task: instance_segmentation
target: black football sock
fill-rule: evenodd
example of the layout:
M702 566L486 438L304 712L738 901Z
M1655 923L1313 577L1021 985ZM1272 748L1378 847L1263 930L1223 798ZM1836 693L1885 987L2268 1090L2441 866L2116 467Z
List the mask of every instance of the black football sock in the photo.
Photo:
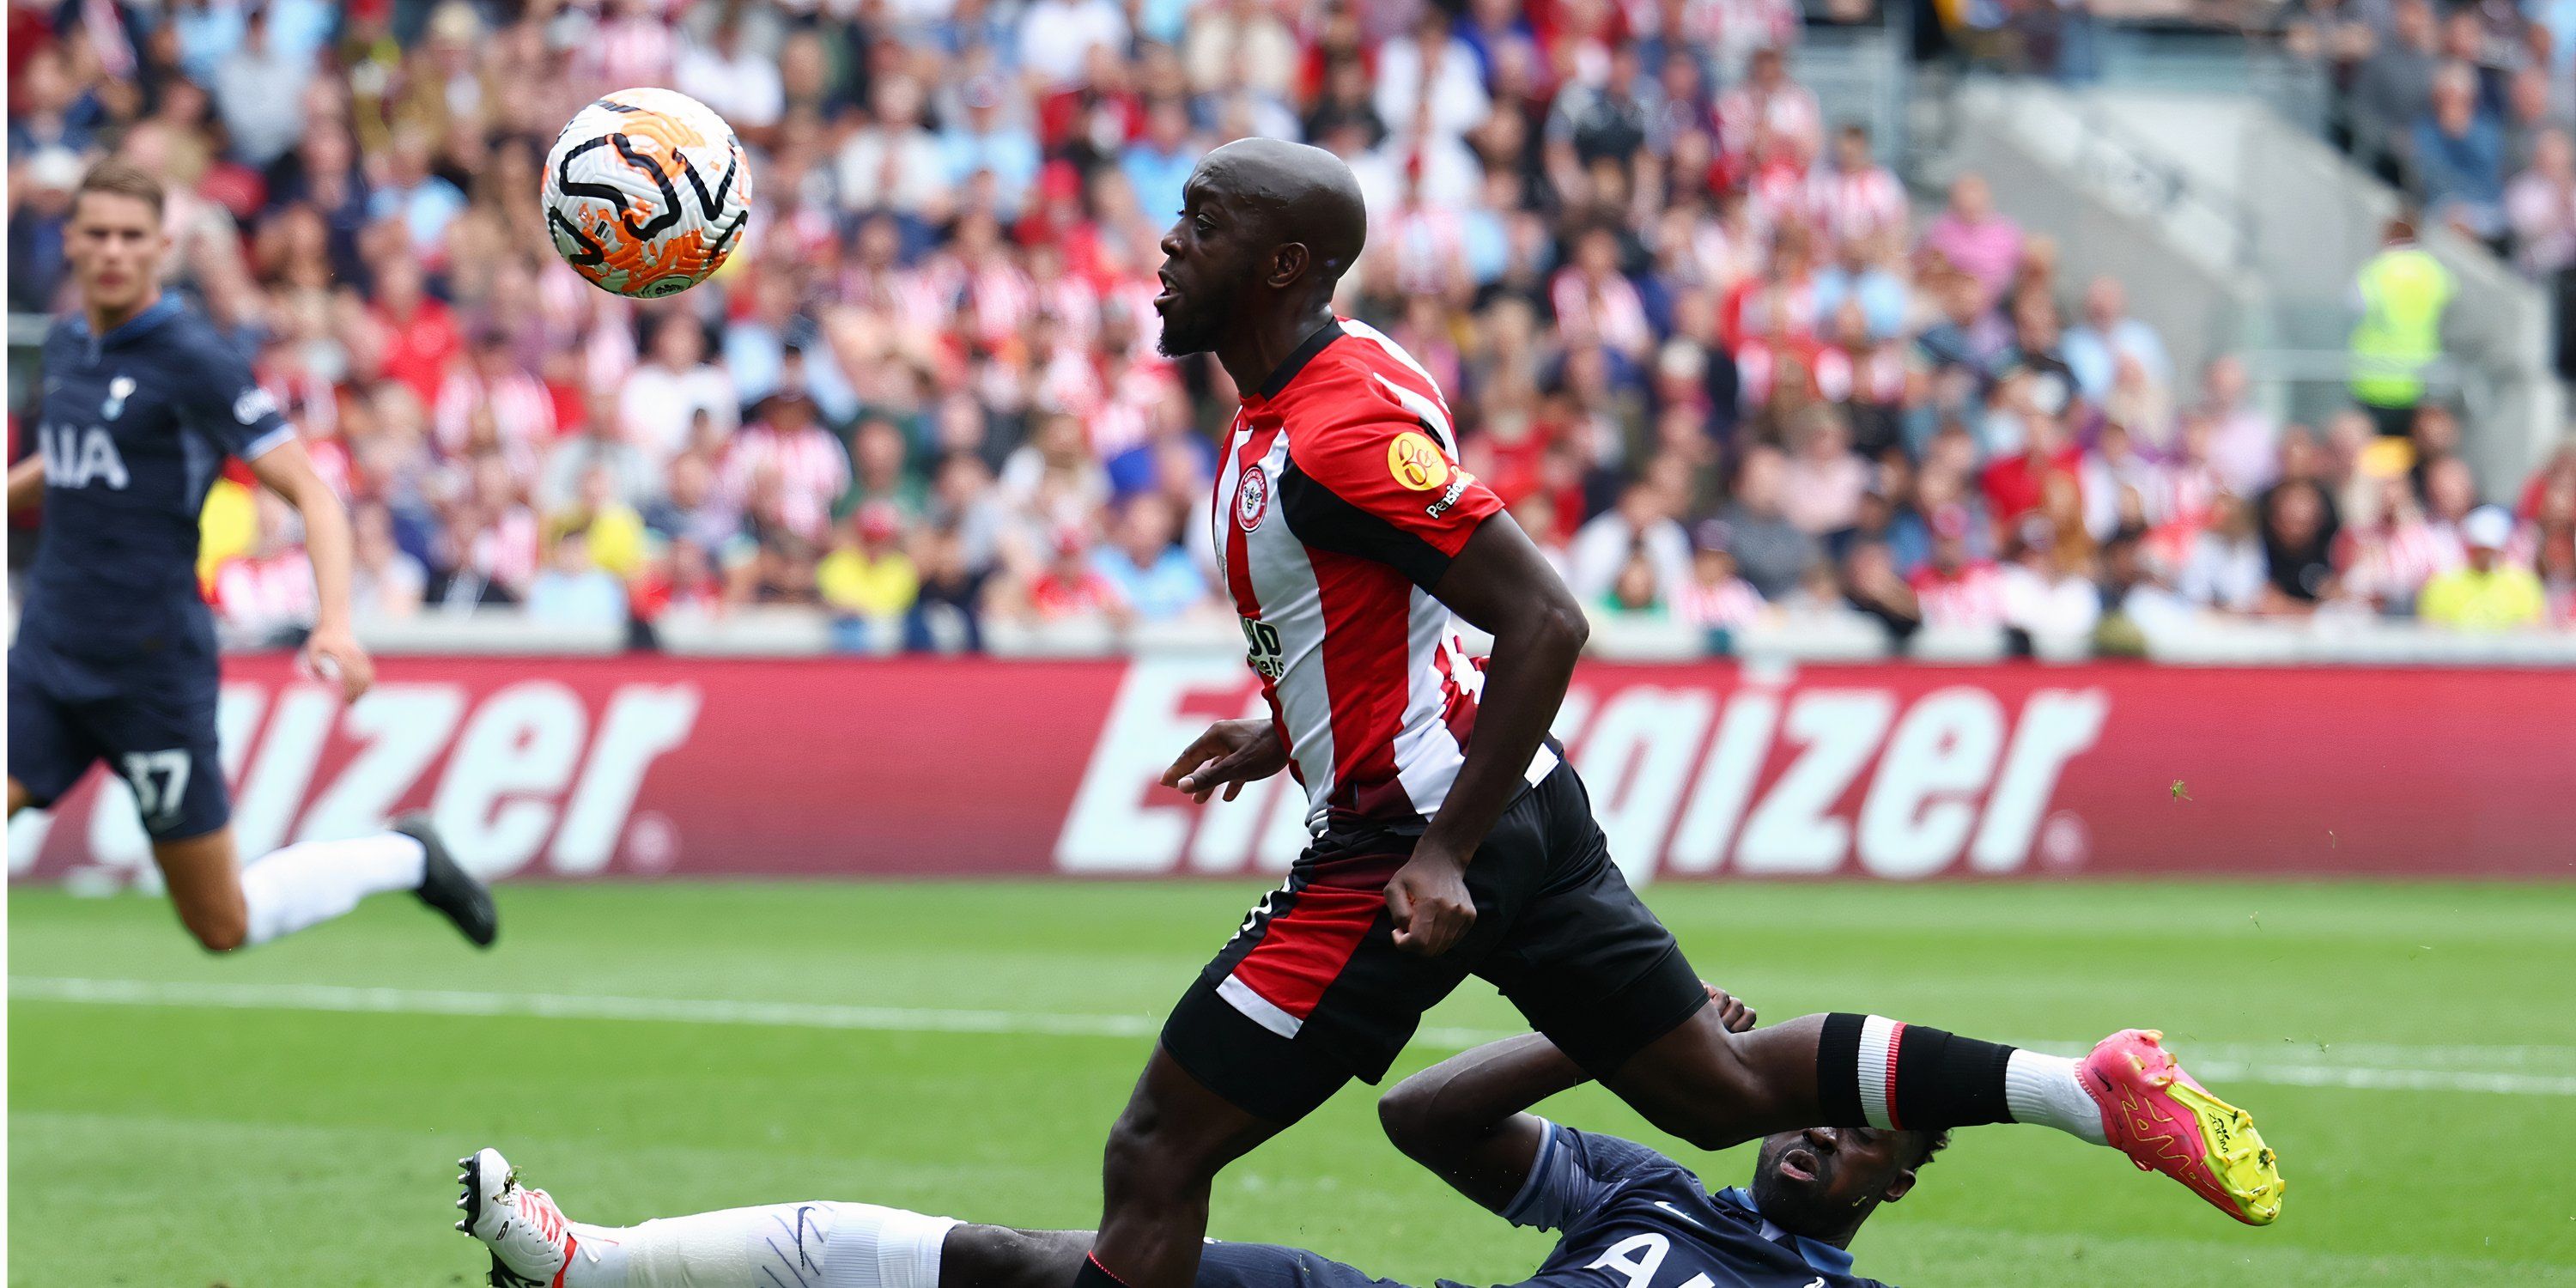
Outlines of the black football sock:
M1834 1125L1931 1130L2015 1121L2007 1096L2007 1076L2016 1048L1872 1016L1836 1012L1825 1017L1818 1048L1819 1091L1823 1107Z

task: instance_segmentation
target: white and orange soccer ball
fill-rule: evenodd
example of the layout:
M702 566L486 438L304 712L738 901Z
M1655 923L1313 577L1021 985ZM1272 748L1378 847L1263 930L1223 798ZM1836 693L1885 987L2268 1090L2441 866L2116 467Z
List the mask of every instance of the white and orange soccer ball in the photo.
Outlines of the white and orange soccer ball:
M731 128L719 115L692 97L662 88L633 88L610 93L587 106L564 127L545 161L543 197L549 233L559 254L581 275L604 290L631 297L660 298L686 289L711 276L740 242L748 219L751 178L743 149Z

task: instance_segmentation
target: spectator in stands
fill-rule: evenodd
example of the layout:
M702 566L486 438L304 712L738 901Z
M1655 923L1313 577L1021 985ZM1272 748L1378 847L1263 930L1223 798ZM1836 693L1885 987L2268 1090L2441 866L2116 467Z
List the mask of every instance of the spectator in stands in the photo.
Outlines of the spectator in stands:
M1840 239L1835 261L1816 272L1810 288L1817 317L1836 318L1847 306L1858 308L1867 339L1873 343L1896 338L1903 333L1915 300L1907 281L1887 263L1886 247L1896 239L1898 227Z
M1988 304L1985 287L1974 275L1947 268L1925 278L1925 291L1940 302L1943 317L1923 332L1918 345L1935 366L1957 368L1974 378L1979 396L2000 374L2012 351L2012 331Z
M549 625L576 627L618 626L628 619L625 583L596 564L590 557L587 530L577 529L565 532L556 543L552 561L528 583L524 604L530 620Z
M1930 559L1909 578L1924 626L1939 629L1988 629L2003 626L2005 618L1999 571L1993 563L1970 555L1971 518L1965 507L1944 506L1929 517L1932 536Z
M2143 533L2127 529L2115 534L2101 546L2101 603L2104 631L2108 633L2118 621L2138 633L2140 650L2189 627L2199 616L2199 607L2170 586L2148 554Z
M2497 239L2504 230L2502 203L2507 155L2503 131L2495 117L2480 106L2476 75L2468 66L2453 64L2443 67L2435 77L2430 108L2414 125L2411 159L2430 215L2481 239Z
M1992 521L2000 531L2014 526L2023 516L2039 509L2051 479L2063 475L2071 481L2081 468L2081 453L2068 441L2060 417L2036 409L2023 419L2025 440L2019 453L1993 461L1978 481Z
M1856 541L1845 556L1842 572L1842 586L1847 606L1878 622L1892 641L1900 645L1910 640L1923 624L1921 604L1904 574L1899 571L1895 555L1886 543L1872 538Z
M1435 138L1454 139L1484 121L1490 104L1474 48L1453 32L1451 19L1439 6L1423 5L1408 33L1386 41L1377 51L1374 100L1375 114L1397 138L1423 143Z
M1145 134L1125 148L1120 166L1140 208L1150 219L1161 220L1179 215L1183 185L1205 147L1191 137L1187 109L1178 98L1164 98L1147 108Z
M1544 139L1555 167L1587 169L1604 158L1626 165L1648 142L1653 122L1638 51L1624 42L1612 51L1607 76L1596 86L1577 81L1560 93L1544 129Z
M840 529L838 542L815 568L816 588L825 606L838 616L863 622L878 630L904 617L914 606L920 590L920 578L913 560L901 547L902 515L890 504L882 501L865 504Z
M388 155L383 183L372 190L369 209L370 218L399 220L412 246L432 258L443 261L446 231L467 205L465 194L447 179L432 172L429 137L418 127L397 129Z
M674 71L674 87L708 105L746 139L763 144L785 113L785 91L778 58L766 55L745 38L747 24L740 9L728 7L703 38L686 37L681 44Z
M1995 575L2003 625L2035 639L2061 645L2089 639L2100 618L2102 605L2090 546L2061 541L2051 524L2035 518L2021 525L2012 544L2013 554Z
M1980 289L1979 306L1990 306L2003 295L2022 256L2024 238L2019 224L1995 210L1990 189L1983 176L1969 172L1952 181L1948 204L1926 231L1923 245L1951 267L1973 279Z
M1710 630L1739 631L1759 620L1765 606L1762 595L1738 574L1736 561L1725 545L1729 534L1725 523L1706 519L1694 529L1691 574L1672 596L1672 616L1688 624Z
M2552 468L2535 480L2536 495L2530 503L2535 570L2541 580L2548 603L2546 621L2560 627L2576 626L2576 468Z
M1851 450L1851 432L1843 416L1830 406L1816 406L1800 417L1792 432L1794 451L1783 468L1785 514L1792 526L1818 539L1852 528L1858 520L1863 497L1873 480L1873 470Z
M2267 553L2254 507L2237 496L2222 492L2214 499L2209 525L2196 536L2178 577L2178 589L2190 602L2232 613L2251 613L2264 606L2268 574Z
M1821 549L1814 538L1786 519L1786 460L1776 448L1758 444L1747 451L1739 462L1731 502L1719 513L1728 530L1724 544L1736 560L1742 576L1768 599L1779 599L1796 586L1807 568L1821 560Z
M1670 494L1653 483L1640 481L1624 487L1615 506L1592 519L1579 530L1568 547L1566 578L1577 599L1592 603L1608 592L1632 558L1642 557L1654 578L1654 598L1667 599L1688 577L1690 541L1674 515Z
M2171 362L2161 337L2152 326L2128 313L2126 292L2118 278L2101 274L2087 284L2083 301L2083 322L2064 333L2060 353L2085 399L2099 406L2110 397L2121 358L2136 361L2145 380L2169 389L2173 378Z
M2242 360L2234 355L2221 355L2210 360L2203 369L2201 398L2196 411L2207 429L2207 444L2202 448L2219 484L2240 495L2251 496L2273 480L2279 427L2273 418L2252 403L2251 386Z
M2273 613L2307 612L2336 593L2333 551L2339 527L2329 498L2318 484L2308 479L2290 477L2266 491L2257 506L2263 542L2267 584L2262 611Z
M493 448L532 463L539 449L552 441L556 430L553 399L540 381L521 365L511 350L508 336L494 324L477 328L469 339L465 361L451 363L434 401L433 422L440 450L452 456L464 452L486 432ZM488 431L477 430L478 419L488 422Z
M2566 128L2552 127L2539 132L2533 144L2530 165L2507 185L2503 202L2518 266L2534 279L2550 285L2576 267L2576 149Z
M2392 179L2411 142L2413 126L2430 109L2434 76L2438 67L2436 21L2431 0L2395 0L2389 7L2389 29L2360 65L2348 99L2355 149Z
M65 274L65 231L71 196L82 175L83 166L71 149L49 145L22 159L13 151L9 190L11 205L8 221L9 307L14 312L50 312Z
M1722 132L1721 143L1724 157L1739 170L1757 154L1760 140L1777 137L1793 156L1812 159L1822 147L1823 117L1815 94L1790 78L1778 34L1749 55L1744 78L1720 97L1717 112Z
M2532 569L2507 557L2514 526L2511 515L2501 507L2487 506L2473 512L2461 526L2467 561L2460 567L2434 577L2424 588L2420 610L2425 621L2462 630L2493 631L2527 627L2541 622L2546 605L2542 584Z
M850 457L837 438L816 419L813 401L792 387L770 394L756 406L752 420L727 440L719 467L719 488L737 507L747 504L754 479L767 471L777 477L781 519L802 537L818 543L825 541L832 513L851 483Z
M1022 13L1018 34L1018 66L1038 77L1050 89L1074 84L1096 51L1124 51L1131 35L1124 11L1111 0L1033 0Z
M1180 516L1163 496L1144 492L1128 499L1119 516L1115 540L1093 553L1093 569L1115 589L1122 602L1139 620L1157 622L1177 619L1207 601L1208 583L1178 540Z
M1006 119L1005 85L997 75L974 77L958 90L963 116L947 124L940 140L945 157L948 183L963 188L980 172L993 175L997 214L1005 220L1017 218L1038 176L1042 160L1037 140L1024 125Z
M953 194L947 159L938 138L922 124L924 92L918 80L898 72L880 78L872 89L873 121L850 134L834 158L842 204L856 210L888 210L901 217L931 226L945 221L951 211Z
M716 444L696 442L698 420L703 416L708 432L720 438L732 430L739 410L730 374L706 361L706 337L702 325L685 311L671 310L654 315L648 326L650 338L646 361L635 367L622 383L618 411L627 439L659 466L685 450L707 450Z
M245 5L243 37L216 69L211 87L236 159L263 171L293 147L307 126L303 114L306 87L314 72L313 51L274 35L268 4Z
M609 466L603 464L591 469L580 478L576 494L567 505L546 515L546 531L553 534L575 531L583 533L590 561L621 582L638 574L645 557L646 531L639 512L617 494L617 483Z
M1903 237L1910 219L1904 187L1892 172L1875 160L1867 127L1849 122L1836 131L1832 168L1816 172L1811 179L1807 204L1820 231L1838 245L1868 247L1890 237ZM1820 309L1831 309L1820 301Z
M381 504L367 504L352 508L351 610L359 623L401 621L419 614L429 577L422 562L396 545L390 513Z

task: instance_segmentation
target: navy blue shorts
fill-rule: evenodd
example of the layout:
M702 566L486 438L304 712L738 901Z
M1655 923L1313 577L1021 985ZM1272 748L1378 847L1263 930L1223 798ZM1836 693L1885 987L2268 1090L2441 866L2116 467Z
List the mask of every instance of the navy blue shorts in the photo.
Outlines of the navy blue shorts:
M111 666L67 656L23 639L10 650L8 662L8 775L26 790L33 805L49 806L72 789L95 762L103 761L131 786L146 829L155 840L180 840L214 832L229 823L230 801L218 749L217 718L220 672L214 657L177 657Z
M1397 1281L1374 1277L1359 1269L1304 1249L1268 1244L1209 1241L1204 1246L1195 1288L1408 1288Z

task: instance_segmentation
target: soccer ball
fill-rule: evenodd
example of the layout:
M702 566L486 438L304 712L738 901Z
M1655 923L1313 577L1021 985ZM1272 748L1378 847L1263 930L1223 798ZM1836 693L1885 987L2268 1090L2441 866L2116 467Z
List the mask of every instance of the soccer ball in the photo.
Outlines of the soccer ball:
M543 197L548 229L558 253L581 275L601 288L623 296L659 298L687 289L713 274L739 242L748 217L750 178L742 147L727 122L694 98L667 89L635 88L610 93L585 107L561 131L545 162Z

